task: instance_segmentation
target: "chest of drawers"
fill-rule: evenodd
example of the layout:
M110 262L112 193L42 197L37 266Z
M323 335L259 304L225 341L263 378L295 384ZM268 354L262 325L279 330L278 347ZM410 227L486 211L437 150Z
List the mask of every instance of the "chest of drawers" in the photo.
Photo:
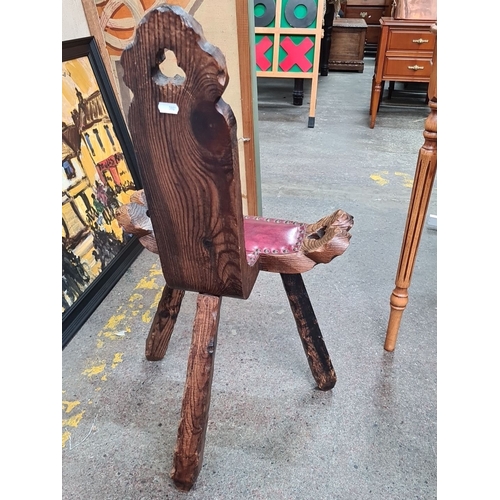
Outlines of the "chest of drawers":
M430 30L436 21L422 20L396 20L392 18L384 17L380 19L381 31L374 72L370 104L370 128L374 127L384 82L389 81L416 82L429 82L432 69L433 54L435 43L435 34Z

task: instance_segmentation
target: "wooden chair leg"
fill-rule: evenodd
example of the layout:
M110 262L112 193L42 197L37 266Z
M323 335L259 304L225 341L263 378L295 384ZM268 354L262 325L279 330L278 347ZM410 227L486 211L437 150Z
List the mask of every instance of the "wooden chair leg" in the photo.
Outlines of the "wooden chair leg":
M310 369L319 389L324 391L332 389L335 385L336 381L336 376L313 309L302 278L301 274L281 274L281 278L296 322L297 327L308 362Z
M193 328L192 341L189 355L186 380L182 405L181 415L171 477L179 490L189 491L195 482L202 466L204 448L210 402L216 344L221 302L221 297L199 293L197 301L197 309Z
M173 289L165 285L164 289L155 314L146 342L145 354L147 359L151 361L157 361L163 359L167 349L185 292L186 291Z

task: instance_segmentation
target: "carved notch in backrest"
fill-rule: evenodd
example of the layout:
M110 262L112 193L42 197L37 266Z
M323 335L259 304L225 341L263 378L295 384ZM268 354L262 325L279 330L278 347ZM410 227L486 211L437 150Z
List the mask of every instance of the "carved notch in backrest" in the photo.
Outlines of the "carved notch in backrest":
M168 85L166 84L182 85L185 81L186 75L183 69L179 66L174 51L167 49L160 49L157 54L157 65L152 72L152 77L157 85Z

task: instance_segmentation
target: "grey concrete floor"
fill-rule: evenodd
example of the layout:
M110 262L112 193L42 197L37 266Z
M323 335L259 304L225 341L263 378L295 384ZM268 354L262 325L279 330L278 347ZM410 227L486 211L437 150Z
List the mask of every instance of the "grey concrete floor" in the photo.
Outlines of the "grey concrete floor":
M196 486L188 493L177 492L169 477L176 438L196 296L187 292L167 354L161 362L147 362L143 347L163 282L157 256L144 251L62 353L63 422L62 427L62 496L64 500L242 499L291 500L436 499L437 369L436 336L437 325L436 230L424 228L409 293L410 299L403 317L396 349L392 354L383 350L392 292L418 152L428 107L390 107L382 103L374 130L367 123L374 59L366 58L364 73L333 72L319 80L315 128L307 128L310 88L306 81L304 106L292 106L292 80L259 79L259 130L263 215L312 222L340 207L354 216L351 244L343 256L302 275L339 380L331 392L316 390L279 276L261 272L249 300L223 299L204 461ZM433 190L429 214L436 214L437 181Z

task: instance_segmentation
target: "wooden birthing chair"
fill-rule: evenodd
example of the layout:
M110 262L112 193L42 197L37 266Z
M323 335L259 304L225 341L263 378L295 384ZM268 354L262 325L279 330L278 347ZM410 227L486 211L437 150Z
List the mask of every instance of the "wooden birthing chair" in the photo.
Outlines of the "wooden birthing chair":
M278 219L243 215L240 183L235 119L230 108L221 97L228 83L225 59L220 50L206 42L199 24L178 6L163 5L148 13L137 28L134 42L122 54L124 81L133 93L128 122L145 191L135 192L130 203L117 210L117 219L125 231L137 235L146 248L158 254L166 284L146 341L146 358L159 361L165 355L185 291L197 292L198 296L180 420L171 476L178 489L188 491L195 482L201 468L208 417L221 300L224 296L245 299L249 297L259 271L280 273L312 374L319 389L327 391L335 386L336 376L300 274L320 263L326 263L344 252L349 243L353 218L341 209L314 224L308 224ZM172 51L186 77L164 75L160 67L168 51Z

